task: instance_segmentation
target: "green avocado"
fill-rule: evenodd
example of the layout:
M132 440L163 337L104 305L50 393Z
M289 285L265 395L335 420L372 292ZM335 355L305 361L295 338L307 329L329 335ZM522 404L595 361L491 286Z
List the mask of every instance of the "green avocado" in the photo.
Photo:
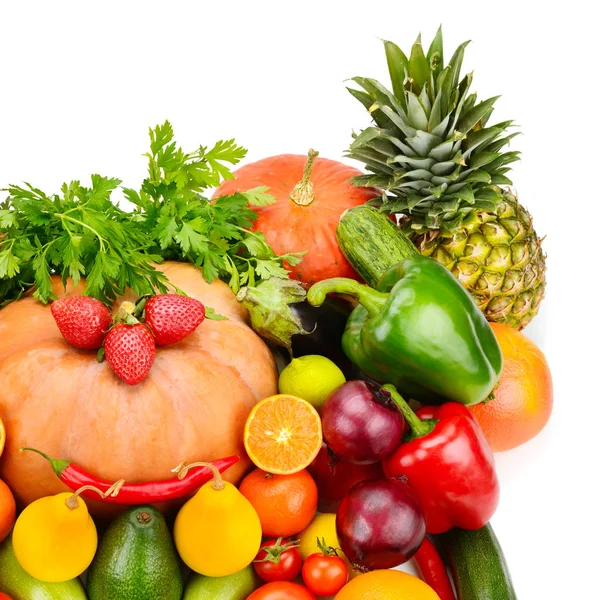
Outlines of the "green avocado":
M245 600L261 583L254 570L251 564L249 566L237 572L227 576L221 577L209 577L193 573L187 583L183 600Z
M87 591L90 600L180 600L183 592L183 579L174 544L162 514L151 506L136 506L129 509L110 524L101 540L97 553L89 569L87 576Z
M14 600L87 600L83 585L78 578L61 583L48 583L39 581L28 574L19 564L14 554L11 537L7 537L0 545L0 592L7 594Z

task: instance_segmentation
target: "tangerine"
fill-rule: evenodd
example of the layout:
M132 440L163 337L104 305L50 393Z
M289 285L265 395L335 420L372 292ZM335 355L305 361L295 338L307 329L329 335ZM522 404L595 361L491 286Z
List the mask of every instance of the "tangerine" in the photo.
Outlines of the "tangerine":
M240 485L239 490L251 503L259 516L262 528L263 535L271 537L286 537L297 534L306 528L311 522L316 513L318 496L317 486L310 474L305 470L289 475L279 475L267 473L259 469L255 469L245 477Z
M9 534L15 522L16 516L16 506L14 497L10 489L4 481L0 480L0 542L2 542Z
M391 570L376 570L358 576L345 585L339 593L335 596L335 600L440 600L438 594L428 585L420 579L403 571Z

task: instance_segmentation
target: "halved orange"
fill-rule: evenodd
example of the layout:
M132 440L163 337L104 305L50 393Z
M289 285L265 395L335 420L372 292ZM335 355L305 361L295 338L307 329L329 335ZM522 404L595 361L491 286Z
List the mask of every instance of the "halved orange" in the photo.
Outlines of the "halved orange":
M279 394L264 399L257 403L248 416L244 432L244 445L250 458L256 466L264 471L275 474L293 474L307 467L317 456L322 444L322 429L320 416L314 407L308 402L298 397L284 394Z
M1 457L4 449L6 436L4 424L1 418L0 419L0 455Z

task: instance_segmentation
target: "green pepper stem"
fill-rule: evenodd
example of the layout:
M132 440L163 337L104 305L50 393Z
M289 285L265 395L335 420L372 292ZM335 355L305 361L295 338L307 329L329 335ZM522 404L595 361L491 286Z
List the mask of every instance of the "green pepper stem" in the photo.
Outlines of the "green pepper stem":
M422 421L415 413L404 399L398 392L396 388L391 384L385 384L381 388L390 393L392 399L399 409L411 430L413 438L423 437L431 432L435 426L435 421L430 420Z
M370 316L376 316L383 309L388 299L388 295L380 292L349 278L331 278L317 283L310 288L307 295L307 299L310 304L314 306L321 306L325 300L328 294L334 293L346 295L355 299L366 309Z
M56 475L60 478L64 470L70 465L69 461L57 459L53 459L43 452L34 448L30 447L21 447L19 452L28 451L34 452L46 459L50 463L52 468Z

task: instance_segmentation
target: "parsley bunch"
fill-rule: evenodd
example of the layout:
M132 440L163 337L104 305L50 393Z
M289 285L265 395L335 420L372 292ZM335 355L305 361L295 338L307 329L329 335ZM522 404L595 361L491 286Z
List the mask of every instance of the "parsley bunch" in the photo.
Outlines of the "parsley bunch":
M10 186L8 199L0 205L0 231L4 232L0 241L0 306L18 298L32 286L37 286L34 296L45 302L53 298L51 274L60 275L64 285L70 276L76 286L82 277L86 277L86 293L107 303L111 301L128 286L141 295L157 290L166 291L166 277L152 264L161 261L161 256L151 252L152 242L127 215L110 201L111 192L121 183L118 179L110 179L93 174L90 188L84 187L77 180L62 186L60 194L50 196L28 184L24 187Z
M232 173L224 163L235 166L246 154L246 150L235 144L234 140L220 141L210 150L202 146L188 155L173 141L173 129L168 121L150 131L151 151L146 155L149 159L148 176L144 181L140 191L124 189L125 196L136 206L134 216L140 226L157 244L153 250L167 260L188 261L202 268L203 275L208 282L218 277L227 282L236 294L241 286L254 285L260 280L275 276L287 279L287 272L282 265L282 259L295 266L301 259L299 255L290 254L278 256L267 243L262 233L249 231L257 217L249 206L263 206L276 202L264 186L222 197L212 201L202 194L209 188L215 187L224 179L233 179Z
M208 282L218 277L227 282L236 293L240 288L274 276L287 277L282 261L297 265L300 255L277 256L261 233L249 231L256 216L249 206L263 206L275 201L263 187L210 201L203 193L223 180L233 178L228 165L236 165L247 153L232 140L218 142L211 150L202 146L192 153L186 153L175 143L172 125L167 121L150 131L149 171L139 190L124 188L124 194L135 207L133 212L126 212L111 201L111 193L121 184L121 180L92 175L90 188L77 181L62 185L61 193L49 196L29 184L7 187L8 197L0 205L0 306L17 299L32 286L36 286L35 296L45 303L53 298L51 275L60 275L64 285L69 277L76 285L82 277L86 278L85 293L109 304L129 286L139 295L167 291L167 278L154 266L164 260L188 261L201 268Z

